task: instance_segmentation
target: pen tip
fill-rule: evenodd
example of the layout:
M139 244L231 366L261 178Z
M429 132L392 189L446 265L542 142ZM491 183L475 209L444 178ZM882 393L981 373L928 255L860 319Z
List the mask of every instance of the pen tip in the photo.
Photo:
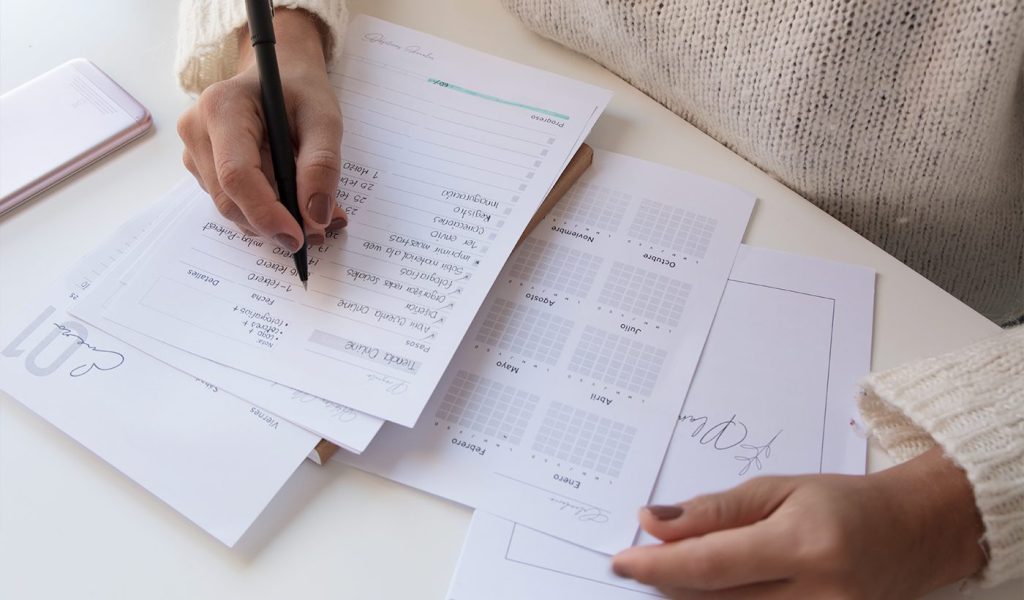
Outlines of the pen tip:
M302 283L304 290L308 291L308 281L306 280L302 280Z

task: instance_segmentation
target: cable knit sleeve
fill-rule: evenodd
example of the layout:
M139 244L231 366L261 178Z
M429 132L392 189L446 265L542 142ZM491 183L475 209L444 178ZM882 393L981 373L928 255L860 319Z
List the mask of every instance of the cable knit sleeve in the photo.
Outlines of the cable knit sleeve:
M989 586L1024 575L1024 326L1019 326L960 351L916 362L888 371L870 375L864 380L860 408L866 422L884 449L897 460L907 460L920 454L937 443L965 472L972 486L985 529L984 540L989 552L989 561L981 577L982 585Z
M241 0L181 0L179 7L179 25L177 50L175 64L180 86L187 92L199 93L211 84L231 76L235 73L238 56L237 41L234 33L247 22L245 3ZM303 9L318 16L326 25L329 33L327 52L329 66L339 58L342 47L341 38L347 22L347 4L345 0L274 0L274 7Z

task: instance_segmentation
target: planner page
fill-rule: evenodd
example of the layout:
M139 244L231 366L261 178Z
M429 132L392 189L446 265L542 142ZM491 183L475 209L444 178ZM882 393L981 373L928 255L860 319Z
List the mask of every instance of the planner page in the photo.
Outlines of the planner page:
M349 25L343 62L331 75L345 120L342 173L336 198L349 214L349 226L310 251L309 292L299 286L290 254L265 241L244 236L217 213L209 200L194 202L110 306L106 317L120 324L193 353L301 391L406 426L413 426L524 228L611 97L605 90L481 53L402 27L361 15Z
M744 246L738 257L680 417L651 500L655 504L673 504L700 494L724 490L757 476L826 472L864 474L867 441L858 426L855 403L856 381L869 371L875 272L868 269ZM587 598L593 600L639 600L659 596L655 589L613 575L608 556L584 549L478 509L474 515L447 599L454 600L560 600L564 598ZM658 542L645 534L639 541L645 544Z
M87 256L23 317L5 316L0 339L0 388L144 487L225 544L234 545L314 447L319 438L210 385L160 363L102 331L74 319L66 312L103 273L131 254L134 244L148 233L147 224L156 215L150 211L119 229L109 241Z
M279 418L289 421L351 452L360 453L368 446L383 424L381 419L238 370L226 367L159 341L105 318L106 308L138 271L147 251L167 235L185 207L195 198L209 199L193 179L189 178L174 188L163 202L175 207L151 225L143 239L132 247L132 257L120 261L105 271L104 276L92 281L88 291L75 304L75 314L122 341L136 347L145 347L148 355L210 384L235 395Z
M386 425L363 457L342 457L358 467L465 504L490 511L589 548L609 553L631 543L636 533L635 509L647 503L754 203L752 196L724 184L619 154L597 151L590 169L513 254L418 425L411 431Z

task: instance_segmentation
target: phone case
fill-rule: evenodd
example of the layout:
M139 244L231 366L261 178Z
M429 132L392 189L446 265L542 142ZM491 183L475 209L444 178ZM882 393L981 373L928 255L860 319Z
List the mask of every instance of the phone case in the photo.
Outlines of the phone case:
M88 60L80 58L71 60L12 90L0 97L0 131L4 132L0 144L0 216L73 174L144 134L153 126L149 111L101 70Z

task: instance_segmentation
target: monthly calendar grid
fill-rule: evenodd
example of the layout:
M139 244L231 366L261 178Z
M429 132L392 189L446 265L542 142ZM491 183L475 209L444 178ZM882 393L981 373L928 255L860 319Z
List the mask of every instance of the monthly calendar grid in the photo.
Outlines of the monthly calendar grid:
M665 249L680 252L700 259L704 258L717 225L716 219L648 199L643 199L639 210L629 229L629 235L635 239L642 240Z
M507 272L508 276L531 282L542 287L581 297L585 297L590 291L603 260L603 258L557 244L530 238L516 252Z
M573 322L553 314L532 308L498 297L491 305L477 333L476 339L478 342L554 366L560 357L567 339L573 327Z
M585 182L577 182L555 207L551 214L555 218L613 232L618 230L621 224L623 212L622 207L632 203L632 196L624 192Z
M435 416L439 419L478 433L515 444L520 444L530 419L535 411L539 398L535 395L465 371L459 371L447 389Z
M571 360L569 370L619 388L644 395L650 395L653 391L659 374L667 356L666 351L620 335L588 326L585 330Z
M623 467L637 431L634 427L558 402L552 402L539 429L533 445L533 450L593 471L614 477L618 477Z
M689 283L618 262L614 262L605 285L599 296L599 303L638 315L650 320L674 326L678 325L692 287Z

